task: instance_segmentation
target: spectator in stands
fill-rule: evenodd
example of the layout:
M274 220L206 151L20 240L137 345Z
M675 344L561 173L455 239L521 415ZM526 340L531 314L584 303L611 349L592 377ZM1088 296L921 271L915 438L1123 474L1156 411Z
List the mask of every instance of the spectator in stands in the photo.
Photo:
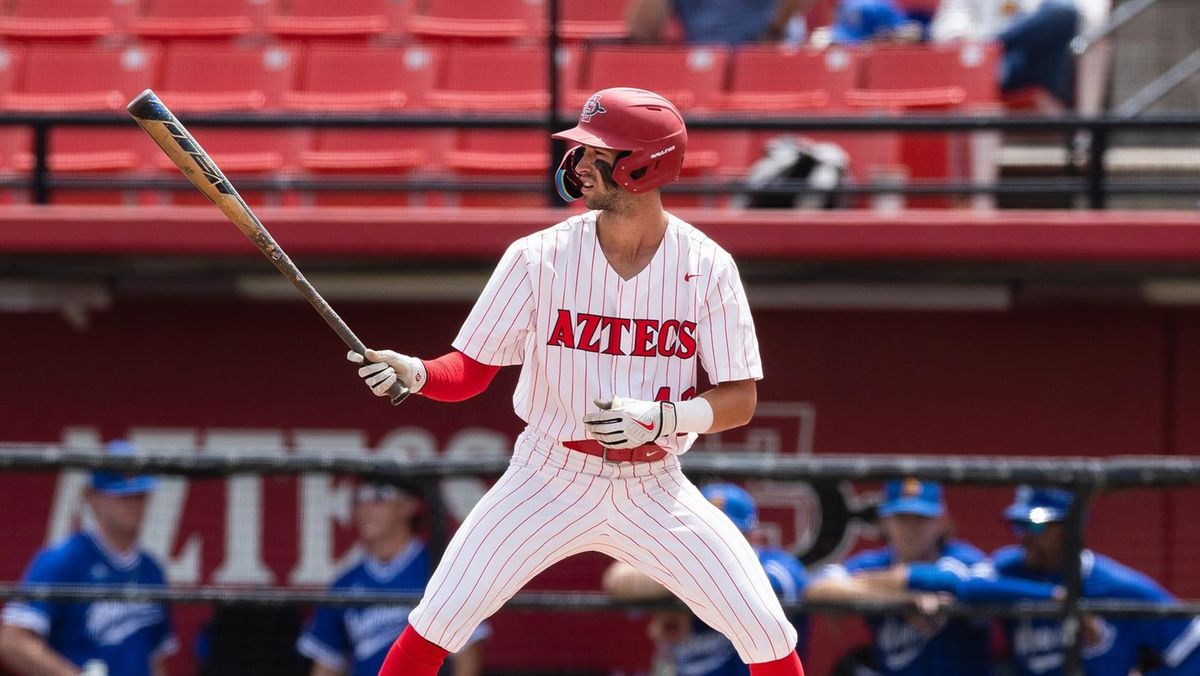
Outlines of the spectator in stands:
M657 673L670 673L689 676L733 676L750 674L748 666L742 662L731 642L686 610L655 612L647 628L648 634L656 646ZM714 483L703 487L702 494L721 509L754 546L759 559L775 592L785 604L797 602L802 594L806 579L805 571L795 557L781 550L763 547L764 539L758 526L757 509L753 497L741 487L728 483ZM604 574L604 588L612 597L624 600L657 600L670 598L671 594L666 588L626 563L616 562ZM797 650L803 656L807 643L807 619L803 616L789 615L799 634Z
M900 585L884 589L871 583L873 572L891 570L896 564L927 562L936 570L958 571L966 575L972 566L984 561L984 554L970 544L950 538L941 485L908 478L886 482L883 501L879 507L880 525L887 543L886 547L862 552L842 563L827 566L814 577L806 593L807 601L921 601L919 605L933 609L928 598L916 597ZM958 619L947 621L916 614L910 616L890 615L870 619L880 673L899 676L938 674L946 676L980 676L992 673L989 657L989 624L985 621Z
M178 648L166 604L109 600L68 603L31 600L11 603L4 609L0 638L0 656L8 667L19 675L106 676L165 676L164 658ZM157 483L153 477L98 471L91 473L86 499L94 524L66 539L39 552L24 575L23 583L45 585L131 585L162 586L166 584L162 567L137 545L147 498ZM129 454L134 451L129 443L118 439L107 444L109 454Z
M1063 566L1065 561L1063 523L1071 507L1073 494L1058 489L1023 486L1017 489L1015 501L1003 513L1021 544L1000 549L992 557L991 566L977 566L972 572L921 565L904 566L897 577L895 587L921 591L950 592L965 601L995 602L1019 599L1041 599L1062 598ZM1083 628L1085 672L1093 676L1126 675L1136 668L1156 676L1178 676L1200 674L1200 618L1166 619L1108 618L1086 616ZM1003 624L1019 676L1061 676L1064 668L1062 624L1058 619L1006 619ZM1083 597L1168 602L1174 598L1150 578L1109 558L1085 549L1081 554Z
M1097 0L943 0L932 21L931 38L939 42L957 40L1000 41L1004 52L1000 76L1002 91L1007 92L1033 87L1042 87L1067 107L1074 106L1074 64L1069 45L1081 28L1080 2L1094 4Z
M823 33L814 33L813 44L822 47L828 44L855 44L867 42L889 42L912 43L922 40L923 29L920 22L909 19L893 0L840 0L837 6L834 23L829 29L828 38L822 37Z
M654 41L662 39L669 20L674 15L681 25L685 40L692 43L717 43L734 44L796 40L793 17L804 11L813 0L631 0L627 13L630 39L641 41Z
M354 514L364 558L338 577L332 585L333 590L389 591L423 592L431 573L430 555L415 532L421 503L415 490L390 484L364 483L356 489ZM319 607L297 643L300 652L314 661L311 676L377 676L392 644L407 625L410 607L377 605L362 607ZM467 646L449 660L446 667L453 676L479 676L482 672L482 640L491 631L485 623L478 630Z

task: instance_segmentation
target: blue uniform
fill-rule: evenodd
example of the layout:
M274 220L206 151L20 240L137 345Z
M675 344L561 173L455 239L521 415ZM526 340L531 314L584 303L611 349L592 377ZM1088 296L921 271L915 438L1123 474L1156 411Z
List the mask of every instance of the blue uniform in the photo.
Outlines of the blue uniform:
M943 676L978 676L992 673L988 645L989 634L987 621L959 620L947 621L937 632L930 635L921 631L903 615L867 618L874 636L875 647L882 673L892 676L921 676L936 674ZM822 570L821 576L849 575L857 572L885 570L898 563L891 547L861 552L840 565L831 565ZM969 569L985 560L984 553L962 541L948 541L942 548L935 566L969 575Z
M678 676L744 676L749 673L748 666L741 661L733 645L726 637L693 616L691 634L678 644L660 647L674 664ZM802 598L807 580L803 567L793 556L781 550L765 549L756 552L776 594L784 604L797 602ZM807 616L788 616L799 634L798 645L800 654L804 653L803 646L807 646Z
M329 667L341 669L352 676L376 676L392 644L408 624L409 606L319 607L298 642L298 649L305 656ZM429 579L431 570L429 555L422 542L415 540L388 563L368 557L339 576L332 585L333 590L347 590L407 592L423 592ZM471 640L480 640L489 631L486 625L482 625Z
M167 606L157 603L135 603L113 600L100 600L92 602L70 603L39 601L11 602L4 610L3 623L29 629L41 635L50 647L79 667L92 660L103 660L112 676L149 676L153 659L176 651L178 644L171 627ZM138 551L122 556L108 548L98 534L82 532L38 553L23 578L25 584L130 585L165 586L165 577L161 568L148 554Z
M695 43L723 43L732 44L754 42L764 39L776 10L777 0L673 0L672 4L683 28L687 41Z
M1126 676L1147 651L1159 657L1163 668L1150 672L1156 676L1200 675L1200 619L1173 619L1100 618L1102 630L1098 643L1083 650L1087 676ZM1025 619L1005 620L1004 625L1019 673L1023 676L1057 676L1062 674L1063 654L1060 622L1050 619ZM1169 602L1174 598L1149 577L1107 557L1085 550L1081 556L1083 579L1082 596L1088 598L1126 599ZM1011 577L1054 584L1062 584L1062 575L1030 570L1025 565L1025 552L1021 546L1010 546L997 551L993 557L994 572L1000 579Z

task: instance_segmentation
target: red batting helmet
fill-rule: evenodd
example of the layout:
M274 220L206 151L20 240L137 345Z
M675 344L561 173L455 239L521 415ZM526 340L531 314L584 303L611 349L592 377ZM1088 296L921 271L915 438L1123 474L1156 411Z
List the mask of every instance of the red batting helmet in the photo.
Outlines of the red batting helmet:
M614 181L621 187L634 193L660 187L676 179L680 172L687 143L687 133L682 116L671 102L658 94L645 90L621 87L601 90L592 95L583 107L578 124L573 128L554 134L553 138L566 140L579 144L619 151L612 174ZM576 145L566 153L558 171L556 183L560 194L568 202L581 196L575 166L582 154Z

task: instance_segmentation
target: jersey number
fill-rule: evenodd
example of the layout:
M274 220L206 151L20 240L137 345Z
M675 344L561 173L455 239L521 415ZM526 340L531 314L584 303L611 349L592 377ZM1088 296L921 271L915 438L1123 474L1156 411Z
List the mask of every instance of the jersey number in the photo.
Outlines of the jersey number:
M671 387L660 387L654 399L654 401L662 402L671 401ZM680 398L681 401L686 401L692 399L696 396L696 388L693 386L685 390L682 394Z

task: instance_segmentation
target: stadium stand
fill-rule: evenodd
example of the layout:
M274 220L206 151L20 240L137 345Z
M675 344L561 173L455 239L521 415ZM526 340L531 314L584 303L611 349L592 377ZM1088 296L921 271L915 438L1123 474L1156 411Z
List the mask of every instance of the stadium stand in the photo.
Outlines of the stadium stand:
M642 46L596 45L586 51L579 86L570 98L572 103L582 105L592 91L615 86L630 86L651 89L670 99L680 110L694 112L719 108L724 94L729 54L726 49L712 46L686 47L660 45Z
M215 0L199 3L189 0L147 0L144 12L131 21L130 31L143 38L161 40L229 39L259 34L264 30L266 19L276 11L279 0Z
M279 37L313 40L322 39L363 39L386 34L397 23L402 21L408 4L392 2L388 0L358 0L351 5L354 13L347 13L347 3L336 0L290 0L286 7L268 17L266 25L267 31Z
M282 93L281 102L285 108L314 111L399 110L425 109L429 106L428 95L433 88L444 57L441 49L434 45L413 45L400 48L359 45L318 45L308 50L304 66L295 87Z
M575 41L625 38L628 30L625 18L625 5L620 2L596 2L592 0L563 0L560 5L560 22L558 32L563 39Z
M67 41L88 40L116 35L125 31L138 8L136 3L119 0L73 0L69 2L49 2L45 0L15 0L11 3L5 3L7 11L0 19L0 36L11 40L32 41Z
M437 40L469 40L480 41L509 40L540 35L544 28L543 14L545 9L542 3L525 0L495 0L485 3L462 2L458 0L430 0L425 8L410 15L407 21L408 32L419 38Z

